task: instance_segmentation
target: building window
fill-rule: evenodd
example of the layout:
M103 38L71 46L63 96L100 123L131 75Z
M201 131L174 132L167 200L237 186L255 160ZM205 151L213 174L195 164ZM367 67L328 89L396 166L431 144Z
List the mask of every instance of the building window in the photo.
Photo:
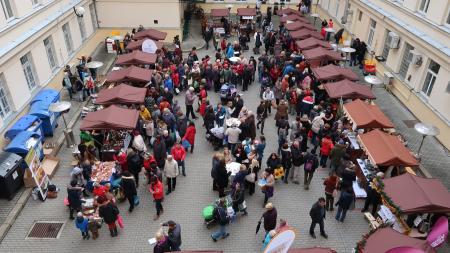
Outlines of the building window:
M90 4L89 7L91 19L92 24L94 32L97 28L98 28L96 12L94 4Z
M426 76L424 84L422 88L422 92L427 96L430 96L440 68L440 67L441 66L432 60L431 59L428 67Z
M86 38L86 31L85 27L84 18L82 17L77 16L77 19L79 27L82 40L83 42Z
M449 25L450 25L450 9L448 12L447 20L446 18L446 23L444 24Z
M426 13L427 13L430 1L431 0L421 0L420 3L419 8L419 12Z
M40 0L31 0L32 2L33 7L40 5Z
M390 31L386 29L386 33L384 45L382 53L382 57L386 60L387 60L389 54L390 48L391 36L389 36L389 33Z
M338 18L339 7L340 5L340 0L336 0L336 4L335 17Z
M14 14L12 5L11 4L10 0L1 0L1 3L2 7L6 20L9 20L14 18Z
M415 48L407 43L406 43L404 52L400 67L399 74L404 80L405 78L410 64L412 60L413 54L410 52Z
M361 21L362 19L363 14L361 10L358 10L358 21Z
M9 93L7 88L6 81L2 72L0 75L0 117L4 119L6 117L11 113L11 106Z
M36 74L35 70L30 53L27 53L27 54L21 57L20 59L24 73L28 86L28 87L30 90L34 89L37 85Z
M69 23L65 23L62 27L62 29L64 37L65 45L69 55L73 53L73 44L70 31Z
M372 19L370 19L370 23L368 35L367 43L369 47L372 47L374 37L376 26L376 21L375 21Z
M57 66L57 62L55 50L53 40L51 36L50 36L43 40L46 51L50 67L52 71L56 70Z

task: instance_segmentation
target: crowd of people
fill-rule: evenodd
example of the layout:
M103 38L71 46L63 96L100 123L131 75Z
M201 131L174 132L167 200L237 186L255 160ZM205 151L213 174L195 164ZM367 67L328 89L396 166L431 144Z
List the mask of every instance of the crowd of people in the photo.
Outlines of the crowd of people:
M309 214L312 220L309 233L315 239L314 227L319 224L321 236L328 239L323 222L327 212L334 211L334 199L338 197L336 219L344 223L347 210L351 208L354 197L351 186L356 176L353 164L347 152L349 146L344 134L352 126L337 114L338 101L329 99L312 72L309 64L295 47L294 41L282 25L277 31L258 29L254 36L256 49L264 45L265 49L259 56L247 58L243 53L244 49L238 41L228 42L226 36L215 44L215 56L199 58L196 47L192 49L185 58L180 52L171 52L164 48L156 52L158 56L151 79L148 84L145 104L134 107L140 111L138 124L133 132L130 147L115 154L116 171L114 176L121 179L118 185L93 183L90 187L92 168L101 158L101 147L106 131L81 132L78 148L80 152L79 163L72 171L72 180L67 190L71 218L77 213L76 223L84 239L89 239L89 230L95 240L98 236L98 221L84 218L81 212L82 196L94 196L99 215L108 226L111 236L118 236L116 223L122 219L116 203L127 198L129 205L128 211L132 212L139 203L137 189L140 185L140 176L142 169L147 177L144 183L154 200L156 212L153 220L158 220L164 211L163 201L176 190L179 175L188 176L190 168L185 162L188 153L193 154L198 125L204 127L207 138L215 148L211 169L212 189L218 192L219 200L213 214L221 228L210 236L213 241L230 236L225 227L233 220L227 213L227 195L231 198L231 206L236 213L248 214L244 197L253 196L259 186L264 195L262 204L265 209L262 219L266 233L263 242L266 246L274 236L289 226L282 218L277 229L277 210L270 201L276 194L277 182L300 184L302 173L304 190L309 189L316 170L320 167L329 170L330 176L323 181L324 195L312 207ZM179 250L181 243L181 225L169 220L169 232L159 231L155 237L157 241L154 252L166 252ZM273 117L277 131L277 150L264 159L267 142L264 134L265 122L269 117ZM260 102L257 108L247 108L243 95L238 92L232 92L230 86L245 91L252 85L259 85ZM227 167L232 161L240 164L239 170L233 177ZM220 96L220 102L214 105L210 100L211 96ZM87 70L80 68L82 77ZM183 95L185 108L181 103ZM132 39L132 34L126 38Z

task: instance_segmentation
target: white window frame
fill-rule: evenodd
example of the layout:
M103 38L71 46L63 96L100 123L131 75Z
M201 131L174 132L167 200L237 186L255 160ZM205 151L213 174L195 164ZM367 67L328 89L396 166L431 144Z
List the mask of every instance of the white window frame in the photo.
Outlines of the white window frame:
M14 9L13 4L11 0L0 0L0 1L4 15L6 20L9 21L15 18ZM9 9L8 7L9 5Z
M338 15L340 3L340 0L335 0L336 2L335 17L338 18L339 18Z
M56 53L54 45L52 36L51 35L46 38L45 38L43 42L45 47L49 65L53 73L57 68L58 66L58 62L56 57Z
M65 44L68 55L70 55L74 52L73 43L73 42L70 29L70 25L67 21L62 27L62 28L64 39Z
M447 13L447 16L445 22L444 20L444 25L448 26L449 28L450 26L450 8Z
M41 0L31 0L32 4L32 5L34 8L40 5L41 4Z
M30 52L26 53L28 54L23 55L20 59L22 66L23 71L26 79L29 90L31 90L35 89L38 85L38 80L37 76L33 62L32 56Z
M358 17L357 18L360 23L362 21L363 13L362 11L358 9Z
M85 41L87 37L85 24L84 19L84 17L82 16L77 16L77 22L79 27L80 33L80 34L82 41Z
M382 54L383 58L387 61L388 55L389 57L390 46L390 42L392 38L389 35L390 30L386 29L386 33L383 47Z
M425 77L423 85L420 93L427 97L429 97L430 96L437 78L440 68L440 66L439 64L432 60L430 60ZM438 72L434 72L431 68L432 63L433 64L435 64L439 67L437 71Z
M419 2L418 11L423 14L426 14L428 12L429 6L431 0L420 0Z
M367 45L371 48L373 49L373 44L375 37L375 33L377 22L373 19L371 18L369 21L369 28L367 40Z
M96 31L98 29L98 25L96 13L95 7L93 3L92 2L89 6L89 8L91 19L92 25L93 27L93 31Z
M414 48L411 44L407 43L405 43L405 47L404 50L400 64L399 73L398 71L399 76L403 78L404 81L405 79L406 81L407 77L409 66L411 63L413 55L412 55L411 51L415 50L414 49ZM407 63L408 63L406 67L405 73L404 77L401 72L401 69L404 62ZM408 48L410 48L409 52L408 49Z
M237 2L247 2L247 0L234 0Z
M12 112L13 111L13 107L11 101L10 95L8 87L6 83L6 80L3 73L0 73L0 116L3 120L4 119L9 116Z

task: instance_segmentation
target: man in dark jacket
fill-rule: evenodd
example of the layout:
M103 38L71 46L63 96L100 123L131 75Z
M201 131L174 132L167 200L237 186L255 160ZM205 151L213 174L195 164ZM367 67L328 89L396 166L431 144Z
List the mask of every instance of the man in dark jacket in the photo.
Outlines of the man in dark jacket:
M304 166L304 188L305 190L309 190L309 186L311 182L315 171L318 167L319 166L319 162L316 154L314 153L308 153L306 156Z
M231 115L232 118L236 118L238 117L241 110L244 105L244 101L243 100L240 96L239 94L238 94L233 102L234 109Z
M153 145L153 154L158 166L158 168L162 170L164 167L167 154L166 144L165 143L162 139L162 137L163 136L159 135L157 137L156 135L155 141Z
M128 149L127 162L129 172L133 175L136 183L136 187L140 186L139 185L139 173L141 172L142 166L142 162L141 158L137 152L136 153L132 148Z
M97 201L100 206L99 209L99 216L102 217L105 223L108 224L108 229L109 227L111 237L115 237L118 234L117 229L116 222L118 214L120 213L118 208L113 204L107 200L102 196L100 196Z
M180 247L182 243L181 234L181 226L177 223L171 220L168 221L168 222L160 224L163 226L167 226L169 227L168 232L168 238L170 242L171 250L174 251L181 251Z
M262 99L260 103L260 104L257 108L257 122L256 126L258 130L260 125L261 125L261 133L263 136L264 132L264 129L265 121L268 115L267 114L267 108L265 103Z
M311 237L316 238L314 231L316 224L319 224L321 236L327 239L328 237L329 236L325 233L324 226L324 221L326 213L325 206L326 203L325 198L321 197L312 207L309 214L310 214L311 220L312 220L309 232L311 236Z
M335 219L341 222L343 222L346 216L346 213L350 206L353 200L353 196L351 188L347 188L346 190L342 191L342 192L339 199L335 205L338 206L339 206L338 209Z
M264 239L270 231L275 229L277 224L277 211L273 204L269 202L265 206L266 211L264 212L262 216L264 225L264 228L266 232Z
M69 206L70 214L70 219L72 220L74 219L73 212L75 211L76 213L81 211L82 207L82 203L81 196L83 189L82 187L77 186L77 181L73 179L70 183L70 185L67 189Z
M300 167L303 163L304 165L304 158L303 154L300 149L300 145L298 141L296 139L291 146L292 166L293 164L292 172L289 176L293 183L298 184L299 184L299 181Z
M124 171L122 175L121 182L121 188L125 197L128 199L130 205L129 208L129 212L132 212L134 208L134 200L137 195L136 187L136 183L134 178L129 171Z
M217 176L216 180L220 198L225 197L224 189L228 186L229 181L229 177L231 174L231 172L227 172L225 162L222 158L222 160L220 160L218 165L217 168Z
M217 241L220 237L224 239L228 237L230 235L229 234L226 230L226 226L229 222L229 218L228 218L226 209L225 205L225 201L224 199L220 199L217 207L214 211L214 215L218 222L220 226L219 230L211 234L211 237L214 242L218 242Z

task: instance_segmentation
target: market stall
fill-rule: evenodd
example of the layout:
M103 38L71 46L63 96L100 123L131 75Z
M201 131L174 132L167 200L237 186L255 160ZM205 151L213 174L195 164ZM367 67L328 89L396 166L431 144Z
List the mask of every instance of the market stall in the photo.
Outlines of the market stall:
M108 106L109 107L99 111L88 113L86 117L81 122L80 130L84 131L91 130L130 130L135 129L139 115L138 110L122 108L115 105Z
M299 50L307 50L319 47L322 47L328 49L332 49L331 45L326 41L312 37L311 37L304 40L302 40L296 41L296 45Z
M312 25L311 24L299 21L295 21L295 22L285 24L285 28L289 31L294 31L303 29L307 29L312 31L316 31L315 27Z
M336 251L330 248L318 247L313 247L311 248L302 248L288 249L290 250L286 253L336 253Z
M302 53L307 61L312 61L314 60L319 61L322 63L328 64L330 62L339 61L343 60L343 58L340 53L339 53L335 51L331 50L321 47L316 47L316 48L305 50Z
M386 227L375 230L368 235L364 235L362 240L358 242L355 248L355 253L370 253L393 252L391 253L411 252L410 251L390 251L401 248L411 248L421 250L426 253L436 253L436 250L427 243L427 241L409 237L396 231L389 227ZM418 251L412 251L413 253Z
M143 104L144 102L146 92L147 88L139 88L135 87L125 84L121 84L109 89L103 89L99 92L98 96L95 101L95 104L105 105L120 104Z
M256 9L254 8L238 8L237 11L237 16L239 17L239 21L238 26L240 33L244 33L248 34L248 35L254 31L255 27L255 25L253 21L255 16L256 16Z
M311 37L323 40L324 38L319 32L310 30L308 29L302 29L294 31L293 31L289 33L292 39L297 40L303 40Z
M311 68L314 75L318 81L329 81L333 80L338 81L344 79L348 79L352 81L357 81L359 78L357 74L353 72L354 71L350 68L342 67L331 64L324 66L315 68Z
M376 99L376 97L368 86L362 85L347 79L336 82L326 83L323 85L329 97L333 99Z
M137 50L136 50L132 52L131 53L119 55L115 63L115 65L123 66L130 65L148 65L155 64L156 62L157 56L156 54L148 53Z
M286 8L284 9L278 10L277 15L281 16L282 17L294 14L300 16L303 14L299 11L291 8Z
M370 104L363 101L359 99L354 100L354 101L344 104L343 109L346 116L350 121L353 125L353 129L364 129L389 128L394 128L393 123L389 119L381 110L376 104Z
M309 23L309 21L308 19L297 14L289 14L291 15L287 15L280 18L280 22L283 23L288 23L298 21L300 21L304 23Z
M135 41L131 41L126 47L127 50L142 50L142 46L143 42L148 38L144 38L144 39L137 40ZM162 49L164 45L164 43L160 41L154 41L157 47L157 49Z
M131 67L124 68L117 70L112 71L108 74L106 78L106 82L124 83L128 83L140 85L142 86L149 82L151 79L152 74L152 70L148 69L146 69L134 66L129 66Z
M154 40L165 40L167 35L167 33L166 32L162 32L158 30L150 28L149 28L142 31L138 32L134 35L134 39L138 40L148 38Z
M224 20L229 23L229 19L228 21L227 19L230 15L229 9L225 8L221 9L211 9L210 15L211 21L214 31L214 33L219 34L225 34Z

